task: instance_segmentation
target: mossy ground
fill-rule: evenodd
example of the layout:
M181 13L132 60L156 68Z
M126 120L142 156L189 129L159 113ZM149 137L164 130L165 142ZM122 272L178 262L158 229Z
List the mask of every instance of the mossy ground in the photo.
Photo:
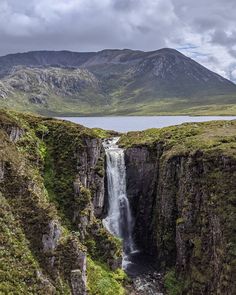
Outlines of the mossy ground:
M29 243L20 225L20 221L15 218L7 201L0 192L0 200L1 204L0 211L0 241L1 246L0 271L0 294L34 294L39 292L37 277L35 275L37 270L41 270L39 264L30 250Z
M163 143L164 147L170 153L178 155L185 152L193 151L198 149L205 150L215 150L219 148L226 151L228 154L236 156L236 119L231 121L215 121L200 123L186 123L179 126L174 126L158 129L154 128L139 132L129 132L121 137L119 144L127 148L140 145L153 146L157 143Z
M147 100L146 96L139 95L136 91L132 94L122 96L120 92L114 92L109 98L109 103L107 103L107 97L99 101L99 96L93 93L87 93L88 97L87 98L85 101L83 96L76 99L66 96L57 96L54 94L49 94L48 104L44 105L30 103L27 94L20 92L16 92L14 96L2 101L2 106L8 109L13 110L33 112L47 116L98 116L137 115L135 116L156 115L203 115L207 116L214 115L220 115L224 116L229 115L236 115L235 94L231 95L222 95L189 99L178 97L161 98L159 97L151 97ZM94 100L96 95L98 99ZM137 96L138 100L133 98ZM88 98L90 98L90 102L88 102Z
M126 275L123 270L119 269L118 269L114 272L108 269L108 267L103 263L104 264L91 260L93 259L88 259L88 283L89 291L91 295L103 294L110 295L125 295L126 293L124 288L122 284L126 279Z

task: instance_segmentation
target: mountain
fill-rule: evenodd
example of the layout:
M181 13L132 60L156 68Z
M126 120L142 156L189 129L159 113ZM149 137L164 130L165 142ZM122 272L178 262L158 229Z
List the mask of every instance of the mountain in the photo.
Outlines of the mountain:
M136 51L127 49L121 50L105 50L97 52L80 53L65 51L39 51L7 55L0 58L0 98L4 107L27 110L45 114L77 114L81 115L124 114L185 114L189 113L196 114L236 114L236 85L230 81L211 71L189 58L174 49L166 48L150 52Z

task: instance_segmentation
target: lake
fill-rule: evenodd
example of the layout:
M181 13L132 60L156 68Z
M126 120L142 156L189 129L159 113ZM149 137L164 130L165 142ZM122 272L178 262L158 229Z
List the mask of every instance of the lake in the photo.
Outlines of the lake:
M202 122L214 120L235 120L236 116L117 116L113 117L59 117L59 119L67 120L76 123L83 125L90 128L100 128L110 130L114 130L119 132L123 132L143 130L150 128L158 128L170 126L177 125L188 122Z

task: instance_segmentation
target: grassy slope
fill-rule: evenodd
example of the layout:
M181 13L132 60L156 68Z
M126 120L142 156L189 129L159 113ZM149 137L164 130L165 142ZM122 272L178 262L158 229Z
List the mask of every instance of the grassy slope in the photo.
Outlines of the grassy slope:
M127 93L126 97L121 93L114 93L106 99L103 97L96 97L92 93L92 101L101 101L101 103L87 103L85 99L81 97L76 98L55 96L53 94L49 96L47 105L41 105L29 103L27 94L17 92L15 96L13 96L1 102L2 107L5 107L9 109L21 111L30 111L44 115L59 116L88 116L97 115L101 116L106 115L184 115L236 115L236 95L214 96L188 99L184 98L154 98L148 99L142 94L136 94L140 96L136 101L135 97L135 93L129 97ZM87 94L89 98L91 94Z
M164 142L165 146L169 152L173 153L176 151L184 151L200 149L220 149L236 156L236 119L231 121L215 121L200 123L186 123L179 126L172 126L159 129L153 128L138 132L129 132L121 136L120 144L127 147L138 145L151 145L156 143L154 142Z

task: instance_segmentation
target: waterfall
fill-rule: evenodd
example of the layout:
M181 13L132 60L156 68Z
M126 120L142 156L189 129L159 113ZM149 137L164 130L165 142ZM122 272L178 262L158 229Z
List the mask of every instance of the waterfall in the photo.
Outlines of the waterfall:
M103 221L104 226L114 235L121 238L123 241L124 253L128 254L134 251L134 243L132 237L133 221L128 198L127 199L126 186L126 170L124 156L124 150L118 147L117 143L120 137L116 137L111 139L106 140L103 144L106 152L107 170L108 197L108 215Z

